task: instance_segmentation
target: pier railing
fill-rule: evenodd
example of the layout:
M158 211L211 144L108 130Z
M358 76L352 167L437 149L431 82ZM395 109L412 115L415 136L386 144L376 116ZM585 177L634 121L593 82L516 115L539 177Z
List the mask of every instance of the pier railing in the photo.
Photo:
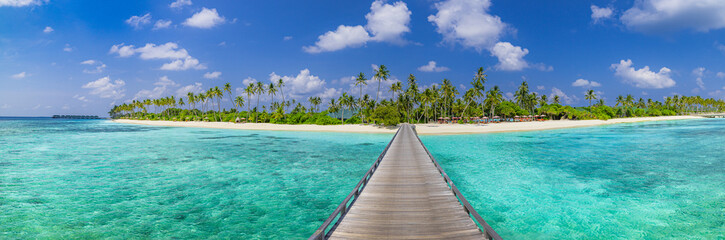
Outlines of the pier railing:
M400 127L399 129L375 162L358 183L353 190L323 223L308 240L323 240L328 238L330 233L334 230L349 210L350 206L355 202L380 164L383 158L400 131Z
M417 131L413 124L412 128L416 134L415 133L416 137L425 150L428 155L441 175L443 176L444 180L449 186L454 195L456 196L461 204L469 215L477 224L483 233L483 234L486 239L503 240L493 229L477 212L473 207L467 200L460 191L455 185L452 181L422 142L418 136Z

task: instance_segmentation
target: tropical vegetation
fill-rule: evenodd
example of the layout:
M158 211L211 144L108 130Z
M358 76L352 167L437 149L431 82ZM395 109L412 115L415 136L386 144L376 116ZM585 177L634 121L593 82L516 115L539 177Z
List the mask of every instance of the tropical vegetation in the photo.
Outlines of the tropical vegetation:
M283 79L267 84L259 82L249 84L243 88L243 94L235 96L230 83L226 83L222 88L214 87L199 93L190 92L183 96L171 96L155 99L133 100L129 103L113 106L109 113L112 118L139 119L145 120L243 122L289 124L364 124L394 125L401 122L418 123L433 122L441 118L454 119L466 119L471 117L512 118L516 116L539 115L552 120L565 119L608 119L620 117L669 116L713 112L725 112L725 103L722 99L704 98L697 96L678 96L666 97L662 102L651 99L636 98L630 95L616 97L616 105L608 106L592 89L583 94L588 103L588 107L575 107L562 104L560 95L542 95L530 90L527 82L523 81L511 98L506 98L498 86L492 86L486 91L487 75L482 67L475 72L469 86L464 89L455 87L450 80L444 78L440 84L433 84L425 88L421 87L413 74L409 75L406 82L394 82L389 86L390 98L380 98L381 84L389 78L390 72L386 66L380 65L370 80L362 72L357 75L354 86L359 88L359 92L343 92L339 98L328 99L325 110L319 109L323 99L319 96L311 96L305 102L284 97L285 83ZM369 81L377 82L375 99L363 92ZM232 107L222 109L222 102L226 96ZM271 101L260 106L260 100L267 96Z

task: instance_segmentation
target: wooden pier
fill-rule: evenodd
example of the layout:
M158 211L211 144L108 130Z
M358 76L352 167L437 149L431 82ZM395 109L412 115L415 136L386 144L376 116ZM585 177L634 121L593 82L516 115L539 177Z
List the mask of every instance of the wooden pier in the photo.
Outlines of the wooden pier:
M309 239L501 239L497 233L484 221L462 195L422 143L411 125L403 124L380 156L356 187L313 235Z

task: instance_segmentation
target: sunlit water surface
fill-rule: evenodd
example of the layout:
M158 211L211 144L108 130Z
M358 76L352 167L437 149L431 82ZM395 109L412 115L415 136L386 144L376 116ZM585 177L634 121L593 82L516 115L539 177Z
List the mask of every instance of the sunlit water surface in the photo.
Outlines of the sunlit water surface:
M255 238L304 239L312 233L352 189L390 139L392 134L359 134L247 131L136 126L95 120L71 120L0 118L0 238L117 238L193 238L198 239ZM688 120L615 125L600 127L518 133L442 136L422 136L423 141L481 215L506 239L537 239L672 238L717 239L725 236L725 120Z

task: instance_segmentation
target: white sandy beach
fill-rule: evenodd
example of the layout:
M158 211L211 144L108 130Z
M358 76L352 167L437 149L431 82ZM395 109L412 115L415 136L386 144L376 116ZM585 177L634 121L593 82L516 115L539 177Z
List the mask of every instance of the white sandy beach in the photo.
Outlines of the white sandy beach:
M702 118L698 116L665 116L661 117L621 118L604 121L602 120L558 120L538 122L525 122L486 124L416 124L417 132L422 135L463 134L492 133L501 132L530 131L554 129L595 126L612 124L655 121L694 119ZM134 120L118 119L113 121L118 123L135 124L157 126L182 127L209 128L227 129L250 130L291 131L338 132L363 133L394 133L397 128L385 128L368 125L292 125L261 123L240 123L240 124L224 122L184 122L162 121Z

